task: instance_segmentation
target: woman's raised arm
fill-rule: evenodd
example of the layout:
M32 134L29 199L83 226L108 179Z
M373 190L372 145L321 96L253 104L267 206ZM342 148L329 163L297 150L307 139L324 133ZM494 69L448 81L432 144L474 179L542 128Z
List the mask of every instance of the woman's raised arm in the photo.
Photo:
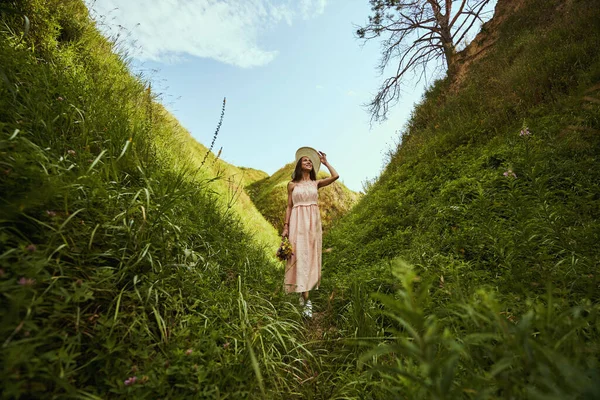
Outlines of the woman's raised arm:
M317 184L319 188L324 187L329 185L335 181L339 178L339 174L337 172L328 162L326 158L326 154L322 152L319 151L320 159L321 163L327 167L331 175L330 177L322 179L317 181Z

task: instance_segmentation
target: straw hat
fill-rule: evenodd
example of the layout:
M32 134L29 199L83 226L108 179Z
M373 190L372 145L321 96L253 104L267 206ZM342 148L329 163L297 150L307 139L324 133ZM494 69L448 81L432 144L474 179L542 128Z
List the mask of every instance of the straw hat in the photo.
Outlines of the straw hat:
M295 166L299 160L303 157L307 157L311 160L315 174L318 174L321 165L320 158L318 151L313 148L309 147L301 147L296 151L295 158Z

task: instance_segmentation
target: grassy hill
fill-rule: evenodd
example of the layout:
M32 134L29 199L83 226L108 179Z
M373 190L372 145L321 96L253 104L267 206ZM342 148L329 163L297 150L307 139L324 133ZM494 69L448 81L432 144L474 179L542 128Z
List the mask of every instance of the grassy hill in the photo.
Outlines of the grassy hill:
M295 167L294 163L289 163L277 171L271 176L254 182L247 186L247 191L250 197L258 209L267 220L275 227L278 232L282 231L284 222L285 212L287 205L287 185ZM338 181L324 188L319 190L319 207L324 231L326 232L334 221L349 211L359 198L359 194L353 192L340 182ZM325 172L320 171L318 178L321 179L328 176Z
M592 398L600 395L598 379L600 288L600 97L600 21L598 1L499 1L494 18L463 53L463 65L457 80L436 81L413 112L399 145L382 175L350 213L331 230L324 246L334 248L324 259L326 289L340 293L339 310L361 310L357 312L332 312L336 325L347 326L349 318L357 324L361 335L371 336L383 331L398 338L375 348L368 360L382 370L381 377L404 398ZM380 317L379 308L385 307L386 317ZM371 291L380 292L374 297L364 297Z
M279 246L280 239L277 232L262 215L255 205L245 189L247 185L268 175L265 172L249 168L233 166L218 158L203 145L193 139L187 131L182 131L181 154L190 153L185 161L187 165L198 170L199 176L209 181L210 189L215 192L217 201L225 212L233 212L242 221L245 231L258 243L267 247L269 255ZM201 165L208 152L204 166Z
M130 74L124 58L114 53L115 45L101 36L89 18L83 1L36 1L3 2L0 6L0 338L1 398L112 398L127 397L196 398L241 397L290 390L288 368L306 352L298 344L301 316L278 295L282 272L265 253L262 244L277 239L275 231L260 215L240 188L262 175L255 171L245 172L210 156L201 167L207 149L196 142L156 100L145 81Z
M255 182L266 178L270 176L266 173L267 172L246 167L237 167L243 172L244 178L243 183L245 188L246 187Z

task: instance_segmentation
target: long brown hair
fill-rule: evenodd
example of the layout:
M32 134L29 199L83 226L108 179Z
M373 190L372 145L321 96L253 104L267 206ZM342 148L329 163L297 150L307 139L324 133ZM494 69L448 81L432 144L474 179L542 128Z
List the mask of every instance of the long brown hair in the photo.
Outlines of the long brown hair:
M293 182L297 182L301 180L302 176L302 156L298 161L295 167L294 173L292 175L292 180ZM313 165L313 167L310 172L310 179L314 181L315 179L316 181L316 174ZM311 163L312 165L312 161L311 159Z

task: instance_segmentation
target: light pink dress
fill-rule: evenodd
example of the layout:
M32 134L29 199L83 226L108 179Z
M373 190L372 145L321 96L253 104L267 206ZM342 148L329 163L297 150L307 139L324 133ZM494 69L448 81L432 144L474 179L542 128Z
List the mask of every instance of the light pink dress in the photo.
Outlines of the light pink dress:
M317 180L295 182L292 194L293 206L289 223L289 238L294 254L286 263L284 284L286 292L305 292L314 288L318 289L321 277L322 231L321 218L317 202L318 198Z

